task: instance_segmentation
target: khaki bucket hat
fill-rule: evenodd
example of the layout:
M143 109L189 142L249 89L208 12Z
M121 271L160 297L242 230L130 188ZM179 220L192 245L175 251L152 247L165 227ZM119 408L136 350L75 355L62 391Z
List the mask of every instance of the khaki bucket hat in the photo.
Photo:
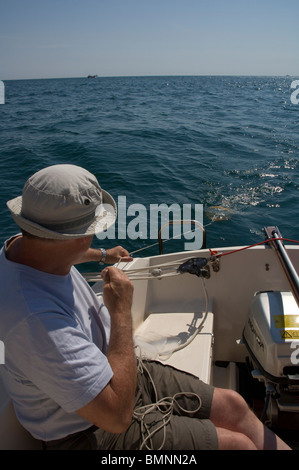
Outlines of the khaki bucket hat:
M7 202L8 207L16 224L30 234L43 238L63 240L83 237L105 231L115 222L117 214L116 204L112 196L101 188L95 176L83 168L75 165L67 164L59 164L42 169L30 177L24 185L22 195Z

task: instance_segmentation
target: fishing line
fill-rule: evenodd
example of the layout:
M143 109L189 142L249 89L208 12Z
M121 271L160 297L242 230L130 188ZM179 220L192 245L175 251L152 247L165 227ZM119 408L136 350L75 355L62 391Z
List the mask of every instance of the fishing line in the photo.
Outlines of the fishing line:
M211 225L213 222L217 221L217 216L215 215L209 223L201 227L197 227L193 230L186 231L181 234L176 235L167 239L163 239L163 243L170 241L185 235L207 227ZM153 247L159 245L159 242L156 242L156 243L149 245L146 246L129 253L131 256L136 253Z

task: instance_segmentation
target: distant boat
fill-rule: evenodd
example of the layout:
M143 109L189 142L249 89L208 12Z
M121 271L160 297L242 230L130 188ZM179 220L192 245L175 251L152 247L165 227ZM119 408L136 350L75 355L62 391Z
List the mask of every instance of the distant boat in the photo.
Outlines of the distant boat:
M88 78L96 78L99 76L97 75L88 75L87 79Z

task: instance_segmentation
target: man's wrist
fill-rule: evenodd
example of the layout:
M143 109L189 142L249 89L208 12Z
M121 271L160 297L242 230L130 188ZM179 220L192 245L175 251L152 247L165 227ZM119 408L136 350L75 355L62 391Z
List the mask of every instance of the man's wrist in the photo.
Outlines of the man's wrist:
M101 251L101 260L100 258L99 264L105 264L106 259L107 255L107 253L105 249L104 248L100 248L99 251Z

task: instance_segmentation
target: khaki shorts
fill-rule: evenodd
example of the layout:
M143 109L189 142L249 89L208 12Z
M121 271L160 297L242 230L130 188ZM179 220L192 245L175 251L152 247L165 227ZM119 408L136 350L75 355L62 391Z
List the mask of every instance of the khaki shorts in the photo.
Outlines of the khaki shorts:
M43 443L44 449L128 450L148 449L157 450L214 450L218 449L218 441L215 427L209 419L214 388L204 383L192 375L183 372L155 361L142 361L139 365L137 390L134 416L130 426L124 434L113 434L102 430L94 426L82 432L76 433L59 440ZM159 401L159 405L152 406Z

